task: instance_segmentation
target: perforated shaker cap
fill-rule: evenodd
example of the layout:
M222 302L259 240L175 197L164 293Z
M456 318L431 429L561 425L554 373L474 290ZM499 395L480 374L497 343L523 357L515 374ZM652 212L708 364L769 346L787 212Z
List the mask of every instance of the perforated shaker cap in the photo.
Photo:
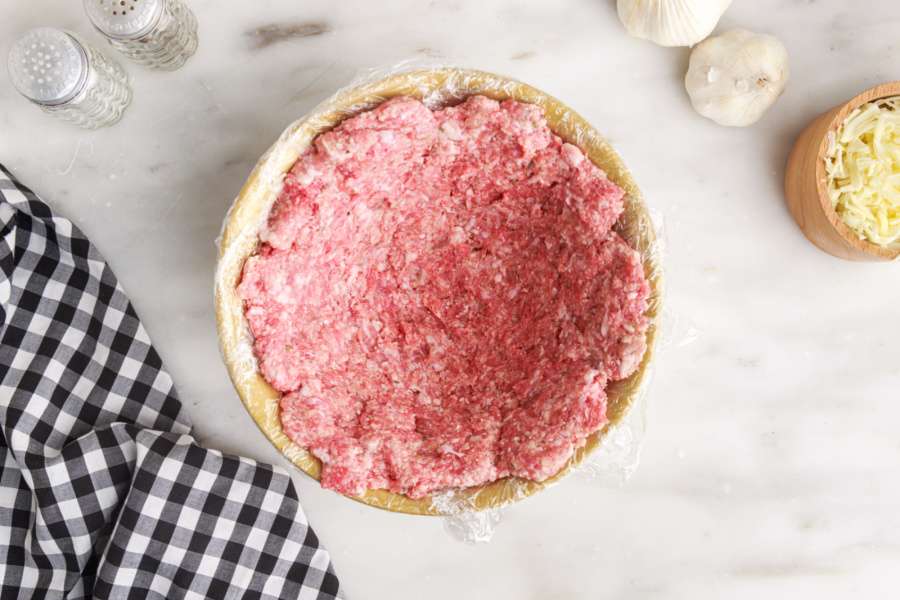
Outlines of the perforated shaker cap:
M53 28L39 28L30 30L13 43L8 56L8 68L12 83L21 94L33 102L48 105L54 105L66 102L78 94L85 84L88 75L89 65L86 53L80 43L67 33Z
M88 18L99 31L110 37L122 39L132 39L141 37L153 29L157 22L164 8L165 0L84 0L83 4Z

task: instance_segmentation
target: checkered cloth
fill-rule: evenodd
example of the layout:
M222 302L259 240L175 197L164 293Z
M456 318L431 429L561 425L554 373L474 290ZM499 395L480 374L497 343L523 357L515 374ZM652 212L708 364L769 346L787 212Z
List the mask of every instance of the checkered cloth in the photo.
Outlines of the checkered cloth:
M72 223L59 217L0 165L0 530L0 598L106 598L175 599L179 598L332 599L341 596L329 556L308 524L288 475L272 466L202 448L190 437L191 423L177 397L173 384L132 306L103 258Z

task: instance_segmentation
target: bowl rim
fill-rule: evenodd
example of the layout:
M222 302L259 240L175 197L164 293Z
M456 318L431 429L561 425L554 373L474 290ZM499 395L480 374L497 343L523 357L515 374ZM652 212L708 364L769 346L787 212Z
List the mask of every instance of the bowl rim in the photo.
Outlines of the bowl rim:
M879 84L865 90L832 111L833 115L829 121L825 132L818 143L816 151L816 188L820 205L828 221L848 245L859 251L882 260L893 260L900 256L900 241L884 247L875 243L861 237L847 225L834 208L827 188L826 157L829 145L829 138L837 133L851 113L864 104L887 98L900 96L900 80Z
M661 314L663 278L654 226L638 186L617 153L584 118L552 96L514 79L478 70L444 67L435 69L413 69L343 89L288 127L256 164L227 215L221 235L216 269L215 308L220 349L228 371L241 401L267 439L298 468L318 481L321 464L306 450L296 445L281 431L278 408L279 395L261 376L252 356L248 357L242 336L248 335L242 307L235 290L244 261L253 253L259 240L254 231L254 246L248 251L246 229L253 218L259 219L263 203L266 213L277 195L270 179L273 172L282 177L315 137L349 117L369 109L391 97L401 95L421 97L451 85L461 98L481 94L500 99L510 98L540 106L555 134L576 145L626 192L626 209L617 225L629 244L641 252L644 270L651 288L646 338L647 349L637 370L627 379L609 384L608 391L608 424L590 436L558 473L541 482L508 477L484 485L454 491L456 502L466 510L496 508L523 499L560 480L598 447L611 428L622 421L644 389L655 350ZM394 512L419 515L444 515L449 513L435 505L431 496L416 499L384 490L370 490L359 496L346 496L368 505ZM284 152L280 151L300 138L301 142Z

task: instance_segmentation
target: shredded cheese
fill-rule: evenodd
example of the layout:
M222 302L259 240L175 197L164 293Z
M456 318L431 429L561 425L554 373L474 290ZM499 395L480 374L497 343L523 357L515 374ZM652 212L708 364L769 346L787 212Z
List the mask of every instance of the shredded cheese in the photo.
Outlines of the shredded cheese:
M825 160L828 192L834 209L846 224L862 238L881 246L887 246L900 240L900 96L866 103L851 113L836 134L829 134Z

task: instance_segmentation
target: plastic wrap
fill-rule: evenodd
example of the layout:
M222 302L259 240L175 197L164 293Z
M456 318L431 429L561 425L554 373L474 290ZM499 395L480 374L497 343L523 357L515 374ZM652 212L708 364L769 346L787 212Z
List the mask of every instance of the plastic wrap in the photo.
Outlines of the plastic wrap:
M617 481L625 479L637 464L643 428L642 399L655 353L661 314L662 274L656 230L638 188L619 156L591 125L559 101L530 86L512 79L480 71L444 67L423 69L407 67L371 74L338 92L288 128L258 162L226 217L221 238L215 284L215 301L221 348L231 377L244 404L266 437L296 466L318 480L321 466L318 460L283 434L279 418L279 394L260 375L252 349L252 341L236 289L244 262L257 248L259 231L279 193L283 176L316 136L349 117L369 109L392 96L405 95L419 98L431 108L456 103L471 95L481 94L498 100L513 99L542 107L550 128L566 141L576 145L627 193L624 213L615 227L642 255L645 272L652 289L648 309L647 351L637 371L628 378L608 385L607 426L590 436L559 473L542 483L509 477L486 485L418 499L382 490L370 490L354 499L385 510L420 515L440 515L450 517L445 523L453 535L472 542L488 539L499 517L498 508L531 495L558 481L575 467Z

